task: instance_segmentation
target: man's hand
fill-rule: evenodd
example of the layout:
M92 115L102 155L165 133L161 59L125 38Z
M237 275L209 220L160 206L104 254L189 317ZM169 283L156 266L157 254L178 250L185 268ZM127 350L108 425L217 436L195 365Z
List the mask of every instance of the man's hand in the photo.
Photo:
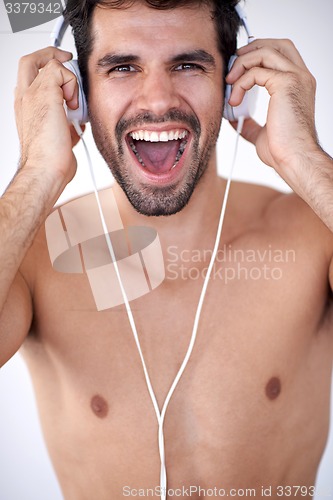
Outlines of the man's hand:
M44 174L48 173L59 180L63 180L65 184L71 180L76 170L76 160L71 148L79 141L73 128L69 127L63 105L64 99L69 108L76 109L78 105L78 91L76 77L61 64L71 58L71 53L52 47L48 47L29 55L22 57L19 65L18 78L15 96L15 108L17 125L21 146L21 168L28 167L39 170Z
M73 74L60 63L70 59L71 54L55 48L47 48L24 57L20 60L15 100L16 119L21 146L21 162L20 169L0 200L0 232L2 238L0 248L0 337L2 349L0 363L4 363L21 345L29 330L33 315L31 292L28 283L19 272L20 266L39 229L50 212L55 202L69 181L75 175L76 161L71 148L78 138L72 139L71 132L63 105L64 99L72 110L77 107L78 96L77 81Z
M256 40L238 51L238 57L226 79L227 83L234 86L229 102L234 106L239 105L245 93L256 84L267 89L270 99L266 125L262 128L252 119L245 120L242 135L256 146L257 152L262 161L275 169L297 194L301 196L333 233L333 159L323 151L318 143L315 125L315 99L316 83L292 42L288 40Z
M261 128L252 118L245 121L242 135L256 146L258 155L262 161L271 166L288 182L291 168L296 168L304 155L311 154L319 150L315 127L314 110L316 83L314 78L305 65L300 55L291 41L283 40L258 39L237 51L238 57L226 80L230 84L234 86L229 103L234 106L240 103L246 91L250 89L256 84L267 89L270 99L266 126Z

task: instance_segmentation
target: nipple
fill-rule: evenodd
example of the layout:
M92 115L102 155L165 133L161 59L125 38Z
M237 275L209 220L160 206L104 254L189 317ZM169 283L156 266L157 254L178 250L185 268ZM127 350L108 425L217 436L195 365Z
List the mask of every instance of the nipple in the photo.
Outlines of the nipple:
M100 395L96 395L92 397L90 405L93 412L97 417L102 419L106 417L107 417L109 410L108 404L106 400L101 396Z
M268 399L273 400L275 400L279 395L281 391L281 382L279 378L277 377L272 377L269 381L266 386L265 392Z

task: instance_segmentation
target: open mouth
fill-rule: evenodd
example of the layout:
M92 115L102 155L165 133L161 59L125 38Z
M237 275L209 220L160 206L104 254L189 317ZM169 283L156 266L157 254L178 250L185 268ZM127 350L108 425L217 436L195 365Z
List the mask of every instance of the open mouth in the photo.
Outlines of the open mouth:
M128 143L140 165L151 173L156 175L161 174L165 174L173 170L179 162L187 146L189 133L186 129L172 129L174 130L162 131L137 130L129 133L127 137Z

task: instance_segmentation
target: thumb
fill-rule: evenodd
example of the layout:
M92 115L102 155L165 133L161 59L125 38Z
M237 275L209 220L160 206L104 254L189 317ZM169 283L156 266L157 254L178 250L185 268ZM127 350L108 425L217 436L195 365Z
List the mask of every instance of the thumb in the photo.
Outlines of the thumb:
M263 127L259 125L256 121L251 118L248 118L244 120L244 124L242 130L241 135L244 139L253 144L256 145L257 140L259 135L263 128ZM230 121L231 126L232 126L236 131L238 122L236 121Z

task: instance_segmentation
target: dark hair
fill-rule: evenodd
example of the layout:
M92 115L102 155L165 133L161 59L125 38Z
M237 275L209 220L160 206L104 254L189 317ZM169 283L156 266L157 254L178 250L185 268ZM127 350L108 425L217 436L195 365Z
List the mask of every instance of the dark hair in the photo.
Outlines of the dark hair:
M128 8L137 1L141 1L153 9L165 10L178 8L178 7L207 5L212 8L212 19L215 20L218 38L219 49L224 61L226 70L230 56L235 53L237 45L237 34L240 24L240 20L234 8L240 0L68 0L64 14L65 19L67 20L72 28L78 57L79 66L82 77L84 90L87 96L89 92L87 68L88 59L93 47L93 39L90 28L93 10L97 5L117 9Z

